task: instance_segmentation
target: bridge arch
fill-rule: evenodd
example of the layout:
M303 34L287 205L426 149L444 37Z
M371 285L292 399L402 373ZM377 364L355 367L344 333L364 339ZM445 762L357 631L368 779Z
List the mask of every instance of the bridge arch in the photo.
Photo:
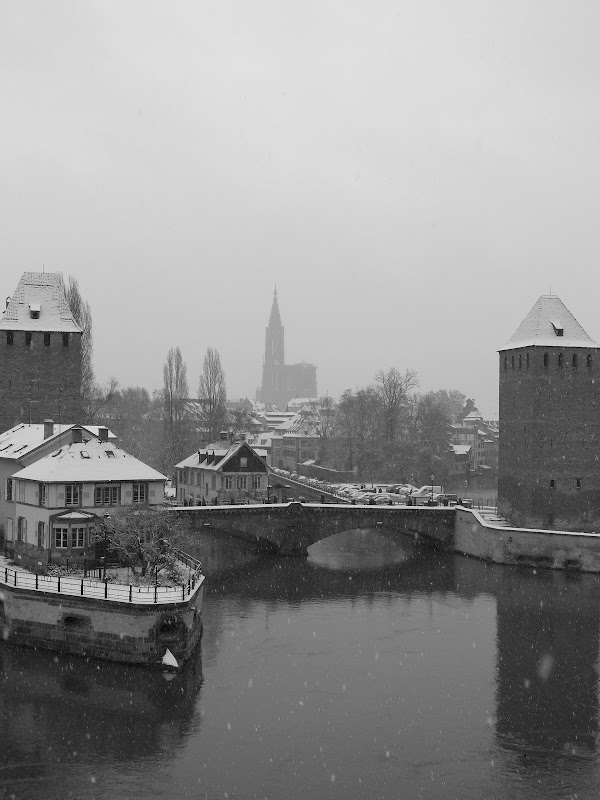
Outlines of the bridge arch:
M430 543L438 547L451 548L453 542L455 510L451 508L343 505L335 504L303 504L298 501L286 504L245 506L206 507L184 507L172 509L173 513L179 513L188 523L190 530L224 534L240 538L253 543L259 550L285 555L307 555L308 546L340 532L362 528L379 528L404 534Z

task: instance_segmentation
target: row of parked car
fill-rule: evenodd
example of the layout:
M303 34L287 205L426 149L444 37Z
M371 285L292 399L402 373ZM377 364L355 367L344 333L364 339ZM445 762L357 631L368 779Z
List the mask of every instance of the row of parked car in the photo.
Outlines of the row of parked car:
M372 484L368 486L364 484L348 484L330 483L305 476L279 468L272 467L271 471L283 478L287 478L327 493L332 494L357 504L366 504L389 505L397 504L408 505L456 505L460 500L457 495L444 493L441 486L426 486L418 487L407 484Z

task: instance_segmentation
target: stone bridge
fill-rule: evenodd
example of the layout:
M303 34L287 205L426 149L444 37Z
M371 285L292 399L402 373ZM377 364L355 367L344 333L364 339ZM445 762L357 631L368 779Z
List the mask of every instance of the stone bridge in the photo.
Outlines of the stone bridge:
M453 543L456 512L454 508L343 505L339 504L303 504L298 501L285 504L206 507L176 507L171 510L187 521L190 530L200 532L222 533L254 543L259 550L284 555L306 555L310 545L337 533L364 528L382 529L401 533L445 549L452 549Z

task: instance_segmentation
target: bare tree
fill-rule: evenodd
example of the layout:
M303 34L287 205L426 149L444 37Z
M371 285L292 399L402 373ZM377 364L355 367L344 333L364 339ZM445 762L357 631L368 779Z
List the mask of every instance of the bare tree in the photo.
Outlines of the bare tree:
M81 346L82 367L81 380L81 391L83 422L90 422L94 414L90 411L96 403L97 387L95 381L93 366L93 350L92 317L90 304L82 298L77 280L70 275L66 284L62 273L60 278L71 313L82 331Z
M187 377L187 368L178 346L169 350L166 361L163 367L163 417L165 433L165 462L169 470L183 458L185 445L185 407L189 392Z
M86 400L85 423L92 423L98 413L112 402L118 389L119 383L115 377L111 377L106 384L102 385L95 382Z
M402 411L406 403L409 392L418 385L418 377L415 371L408 369L403 373L395 368L391 368L386 372L380 370L375 376L375 390L380 402L383 419L383 429L384 441L389 444L393 444L398 440L401 430Z
M176 548L185 540L185 531L183 523L165 509L138 508L131 506L123 508L107 517L105 523L108 544L118 552L135 574L138 569L141 576L154 575L158 581L159 572L164 571L167 577L174 577L177 572Z
M208 442L216 441L220 432L226 421L226 388L225 377L218 350L208 347L203 362L203 369L200 376L198 393L199 401L203 410L202 414L208 437Z

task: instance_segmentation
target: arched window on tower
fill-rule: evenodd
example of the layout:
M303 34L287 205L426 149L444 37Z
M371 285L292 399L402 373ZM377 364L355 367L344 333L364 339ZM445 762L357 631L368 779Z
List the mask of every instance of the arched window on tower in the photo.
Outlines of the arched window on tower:
M591 368L592 364L592 358L591 354L588 353L586 360L586 366L589 368Z
M578 366L578 359L577 354L573 354L572 361L572 365L575 370Z
M504 357L504 370L507 370L508 366L508 359L506 355Z
M522 367L522 356L523 355L519 354L518 363L519 369L523 368Z
M527 353L526 356L526 369L529 369L530 364L530 360L529 353Z
M515 367L515 362L514 353L511 357L511 366L513 370Z
M549 361L549 357L547 352L545 352L543 358L543 365L546 369L548 367Z
M563 366L563 355L564 354L560 353L558 355L558 366L561 367Z

